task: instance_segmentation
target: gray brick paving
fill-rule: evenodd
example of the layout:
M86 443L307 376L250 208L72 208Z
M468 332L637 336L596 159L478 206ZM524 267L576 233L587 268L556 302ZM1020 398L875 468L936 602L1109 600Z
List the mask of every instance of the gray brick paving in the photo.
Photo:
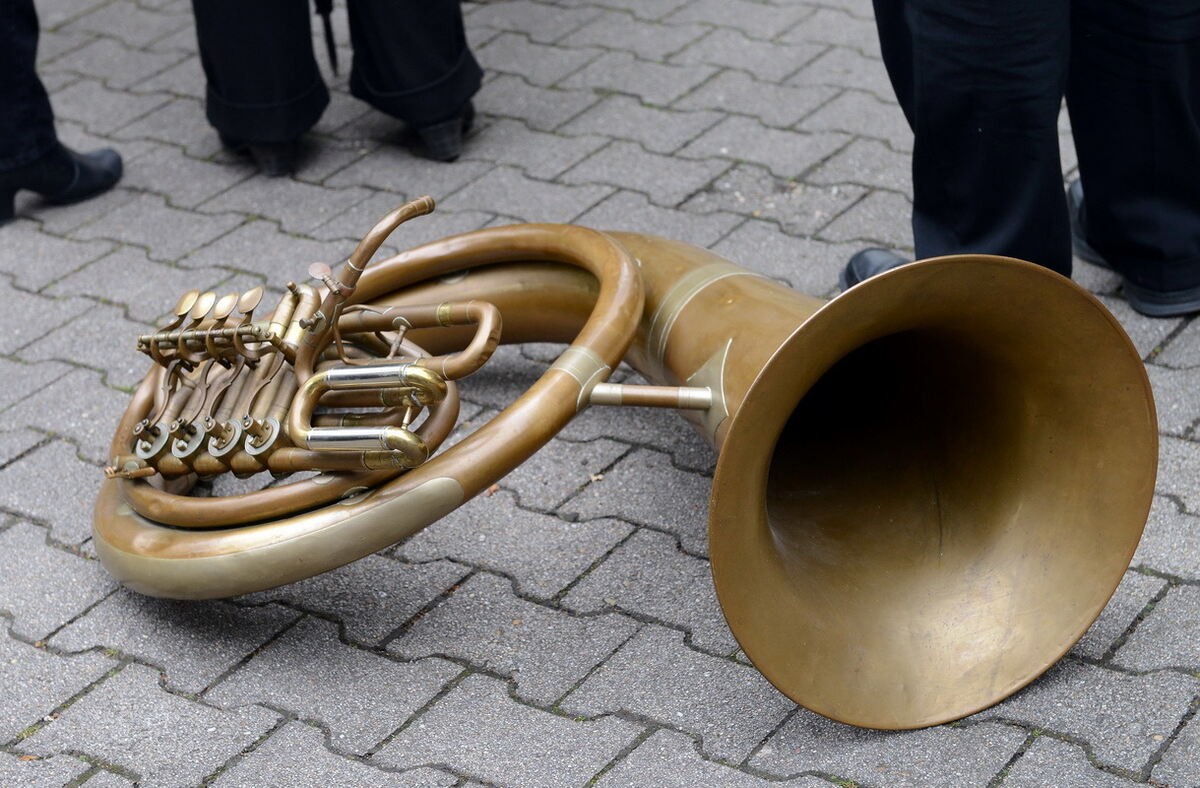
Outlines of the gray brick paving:
M635 533L574 587L562 601L565 606L582 611L618 609L632 612L689 630L693 646L714 653L728 655L738 647L720 613L707 561L679 552L674 537L642 529Z
M461 586L448 599L416 622L411 630L388 645L388 650L409 659L430 656L454 657L515 679L517 695L541 705L549 705L572 688L637 630L638 623L620 615L574 616L516 598L510 580L479 573Z
M900 732L877 731L846 726L801 709L780 728L749 761L750 765L771 774L785 775L815 771L842 781L852 780L867 785L884 785L897 788L955 788L966 785L984 786L1008 761L1026 738L1025 732L1012 726L991 723L960 728L942 727Z
M468 568L446 561L433 561L423 564L408 564L380 556L374 555L329 572L290 585L242 597L247 602L283 601L304 609L335 618L343 625L347 640L369 646L376 646L469 572Z
M86 762L68 755L58 755L40 760L34 756L20 756L0 751L0 783L12 786L61 786L79 777L91 768Z
M67 750L82 753L137 775L140 786L169 786L195 784L275 726L278 715L263 708L251 707L224 712L166 692L157 685L158 672L144 665L130 664L62 712L60 716L20 743L20 749L37 755Z
M209 701L230 708L251 703L269 704L321 724L329 730L331 744L340 751L361 754L376 745L437 694L448 681L461 672L461 668L444 660L430 659L404 664L339 642L334 623L308 617L258 653L205 695Z
M0 230L0 336L0 547L0 616L13 657L0 661L0 704L15 703L18 729L39 721L123 660L134 663L83 693L55 723L4 749L55 757L23 762L0 750L0 783L195 784L216 773L220 784L581 785L602 771L600 784L833 785L1128 785L1127 779L1197 786L1195 592L1200 576L1200 470L1194 445L1200 334L1195 321L1145 319L1129 309L1111 272L1077 261L1075 280L1103 297L1148 360L1164 438L1157 496L1143 542L1111 603L1065 663L1015 698L963 726L894 735L853 731L799 710L772 734L770 701L739 717L737 704L770 689L736 652L713 600L704 554L704 512L714 454L674 413L592 407L499 488L393 550L310 580L229 603L175 604L114 595L87 539L110 430L145 362L129 349L133 336L193 286L225 292L301 278L308 262L339 260L380 216L406 199L430 192L440 211L403 229L382 252L512 220L571 221L692 241L810 294L829 296L842 263L865 242L910 248L908 155L912 141L881 64L870 4L862 0L557 0L466 2L467 35L487 73L463 159L450 165L425 161L396 143L403 125L349 95L346 73L331 79L332 103L306 142L296 177L266 180L222 146L204 118L204 84L187 0L39 0L41 74L53 97L61 139L76 148L118 147L127 165L122 186L76 206L50 206L23 192L16 221ZM507 349L464 386L463 435L520 394L562 348ZM581 680L566 700L590 698L612 713L592 721L560 715L554 701ZM209 684L226 712L172 693ZM749 681L749 695L709 710L703 700ZM1059 122L1064 173L1076 166L1066 115ZM338 10L334 32L345 63L352 57L345 14ZM212 485L225 494L258 487L254 479ZM409 648L452 657L402 661ZM269 639L304 611L312 615L276 640ZM8 779L5 762L39 777ZM716 764L712 742L735 760ZM330 71L315 27L317 61ZM461 679L463 664L488 673ZM613 380L639 380L623 367Z
M699 735L701 751L714 758L736 762L743 759L789 715L796 706L766 681L756 670L733 661L701 654L684 646L682 634L654 625L647 625L560 704L569 712L592 715L608 712L628 712Z
M328 788L332 786L369 785L384 788L448 788L458 782L458 778L446 772L430 768L417 768L398 773L385 771L363 762L335 754L326 749L324 735L319 729L299 722L290 722L275 732L263 743L222 773L212 784L216 786L257 786L276 785L291 788Z
M92 648L111 648L155 666L164 672L167 687L196 695L300 616L296 613L275 606L252 609L241 609L223 602L191 603L148 598L122 589L57 633L49 642L52 647L68 651L80 651Z
M1200 670L1200 586L1178 586L1171 589L1146 617L1114 656L1114 663L1138 671L1150 671L1166 667L1175 667L1194 673Z
M428 764L444 764L458 772L503 785L552 788L562 785L582 785L637 737L641 727L609 716L590 721L578 721L520 704L508 697L503 682L479 675L470 676L378 752L373 759L384 764L406 767Z
M11 617L7 627L11 633L31 642L41 640L70 621L117 588L117 584L97 562L82 558L46 543L47 530L27 523L18 523L0 533L0 550L13 565L23 567L23 572L6 574L5 581L0 587L0 609Z

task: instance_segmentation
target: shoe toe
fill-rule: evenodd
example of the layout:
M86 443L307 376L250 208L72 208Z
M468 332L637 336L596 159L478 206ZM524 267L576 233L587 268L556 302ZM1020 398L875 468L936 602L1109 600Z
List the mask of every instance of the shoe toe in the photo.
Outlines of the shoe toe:
M839 283L842 290L846 290L865 280L909 262L905 257L889 250L878 248L869 248L854 254L843 269L839 277Z

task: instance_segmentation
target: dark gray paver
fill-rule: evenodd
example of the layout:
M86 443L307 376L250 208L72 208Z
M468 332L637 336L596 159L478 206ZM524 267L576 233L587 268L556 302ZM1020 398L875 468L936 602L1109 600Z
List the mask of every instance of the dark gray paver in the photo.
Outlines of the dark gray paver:
M713 67L702 64L670 65L641 59L627 52L607 51L561 82L563 87L578 88L584 87L633 95L650 104L664 106L676 100L709 78L716 71Z
M5 225L4 252L0 257L0 271L11 274L13 283L26 290L40 290L48 284L69 274L112 250L115 245L107 241L77 241L46 233L32 220L20 219Z
M515 788L556 788L563 785L583 785L641 732L638 725L608 717L582 722L526 706L509 698L501 681L475 674L467 678L373 756L380 763L404 767L432 764L444 764L458 772Z
M445 561L434 561L424 564L409 564L372 554L354 563L299 582L243 597L247 602L284 601L305 609L334 617L343 625L347 639L367 645L377 645L469 572L467 568Z
M714 653L728 655L738 648L720 612L714 590L708 561L679 552L673 536L639 529L576 585L562 600L565 606L582 611L594 611L614 608L647 616L688 631L694 647Z
M37 449L0 471L0 507L46 524L50 527L52 538L66 544L76 544L90 537L93 502L103 480L102 468L80 461L73 446L62 441L55 440Z
M245 609L222 602L177 601L150 598L122 589L57 633L50 641L50 646L67 651L79 651L96 647L114 648L125 654L154 665L164 672L167 687L190 693L198 693L296 619L300 614L275 606Z
M1177 496L1187 512L1200 512L1200 452L1196 452L1194 443L1167 436L1160 437L1157 488L1160 493Z
M69 755L57 755L42 759L27 755L22 756L0 751L0 784L11 786L61 786L79 777L92 767L86 762Z
M582 443L554 440L544 446L528 460L498 482L501 488L515 492L519 506L540 511L551 511L582 488L593 482L596 476L628 451L627 445L604 439L598 439Z
M810 43L794 44L774 43L770 46L763 46L736 29L716 28L703 38L693 43L671 57L672 62L683 63L698 62L728 67L746 72L765 82L777 83L798 70L826 49L823 45Z
M1146 528L1133 560L1133 565L1190 579L1200 579L1200 563L1195 559L1200 553L1200 519L1181 511L1176 501L1163 496L1155 496Z
M912 151L912 134L898 106L893 101L883 101L871 94L859 91L847 91L825 104L800 123L800 129L816 132L842 132L860 137L883 140L894 150L908 152Z
M339 642L334 623L308 617L265 648L205 695L210 701L229 708L252 703L265 703L291 711L304 719L315 720L329 729L331 744L339 750L361 754L377 744L432 698L462 669L444 660L430 659L404 664Z
M264 177L253 177L233 186L199 206L201 212L225 212L234 211L275 220L284 232L305 234L371 195L369 191L361 187L326 188L290 179L272 179Z
M897 193L878 190L870 193L820 230L820 238L835 241L853 241L865 245L876 244L895 249L907 250L913 248L911 221L911 205L907 197Z
M0 432L0 466L5 465L32 449L41 442L47 440L44 435L27 429L17 429L13 430L5 429Z
M47 73L60 73L67 72L102 81L107 88L138 93L151 92L145 85L148 78L178 63L186 56L177 52L159 52L129 48L109 38L96 38L84 46L72 50L42 68ZM193 63L193 67L198 69L198 63Z
M128 320L123 309L109 305L91 302L83 312L70 322L48 332L41 338L23 347L20 352L21 359L34 362L52 360L65 361L97 370L106 384L115 387L131 388L137 385L145 375L150 363L148 358L137 352L131 352L130 341L151 328L150 324ZM94 338L102 338L110 341L96 342Z
M710 480L697 473L679 470L671 464L669 456L656 451L638 449L621 460L599 480L588 485L575 497L560 508L564 514L585 519L612 517L652 526L676 534L689 552L706 554L706 518Z
M661 62L698 39L708 31L707 27L694 24L664 24L646 21L635 23L631 13L619 11L606 11L600 16L589 21L561 40L562 45L576 47L594 46L610 51L617 50L629 52L644 60Z
M786 282L802 293L817 296L826 296L835 289L839 272L851 256L862 247L857 243L834 244L788 235L778 224L769 221L749 220L737 228L713 247L713 251L740 265Z
M562 174L562 180L569 183L591 183L608 184L646 194L653 203L667 207L676 206L701 189L730 167L729 162L720 160L704 160L690 161L648 152L635 143L616 141Z
M485 127L464 153L465 159L516 166L532 178L552 179L604 146L608 140L596 135L568 136L533 130L518 120L500 119Z
M6 572L0 587L0 608L11 616L8 626L15 635L30 641L41 640L114 590L118 585L98 563L46 544L47 529L25 523L18 523L0 533L0 552L10 566L22 568L19 572Z
M446 772L430 768L418 768L399 773L385 771L364 762L336 754L326 749L324 734L317 728L298 722L290 722L275 732L263 743L220 775L212 784L216 786L286 786L290 788L329 788L333 786L369 785L384 788L447 788L457 783L458 778Z
M1146 369L1153 389L1160 432L1183 438L1200 416L1200 369L1175 370L1152 364L1147 364Z
M1104 655L1116 640L1122 636L1151 600L1166 587L1166 581L1129 570L1122 579L1114 594L1100 615L1081 639L1072 649L1073 654L1098 659Z
M57 362L50 362L34 364L16 362L8 359L0 358L0 376L4 381L4 386L0 393L0 409L4 409L0 420L6 430L18 426L20 422L11 419L8 410L11 406L40 391L53 382L70 373L73 368L68 365Z
M1200 321L1193 320L1186 325L1162 350L1155 358L1156 362L1174 368L1184 368L1200 366Z
M447 208L455 211L468 210L486 210L500 205L506 214L527 221L532 217L540 217L537 221L554 222L570 222L612 192L612 187L593 185L565 185L534 180L513 167L498 166L447 198L444 203Z
M745 757L782 722L795 706L754 669L733 661L701 654L684 646L682 633L649 624L560 703L566 711L587 715L623 711L652 719L664 725L680 728L700 736L700 749L710 757L737 762Z
M1132 340L1140 355L1144 358L1160 347L1170 334L1183 323L1182 319L1151 318L1141 314L1132 309L1124 299L1100 294L1099 299L1113 314L1120 322Z
M240 159L225 163L218 163L188 156L177 146L157 143L151 151L140 157L128 169L122 184L167 196L173 207L192 208L250 178L256 173L252 166ZM219 210L241 210L232 204L227 207L221 206ZM199 70L199 64L191 64L192 68Z
M547 87L553 86L565 77L581 68L601 54L599 49L575 49L541 44L531 40L527 35L514 33L501 33L476 52L477 58L486 65L489 70L518 75L526 81L536 86ZM582 85L567 83L565 87L578 87Z
M755 77L739 71L724 71L675 103L679 108L721 110L738 114L751 116L767 126L783 128L790 127L838 94L836 89L824 86L784 86L758 81Z
M1194 715L1186 726L1181 730L1152 771L1152 777L1157 780L1166 782L1173 786L1179 785L1183 786L1200 785L1200 721Z
M1097 666L1064 659L1031 685L1007 700L971 719L995 719L1019 721L1088 743L1098 763L1137 772L1144 768L1165 737L1171 735L1187 711L1191 701L1200 690L1200 680L1169 671L1134 676Z
M588 89L549 88L532 85L519 76L501 74L488 81L487 89L476 96L475 103L478 110L489 115L520 119L531 128L543 131L553 131L602 99L592 91Z
M481 495L412 537L399 548L400 554L411 560L423 561L447 558L480 566L513 577L520 592L536 598L548 598L560 591L633 530L629 525L611 520L571 522L517 508L511 493L501 491L490 496Z
M1041 735L1013 766L1001 784L1005 788L1073 788L1078 785L1090 788L1131 788L1135 783L1127 779L1101 771L1090 763L1084 751L1079 746Z
M700 136L678 153L685 157L719 157L731 160L751 162L765 167L778 177L795 177L820 163L847 143L851 137L837 132L822 132L810 133L790 131L766 127L753 119L739 116L730 116Z
M856 88L868 92L885 101L893 99L892 89L883 62L879 58L865 55L852 48L836 46L824 51L787 80L788 84L802 85L806 84ZM906 166L897 170L906 170Z
M706 110L687 112L661 109L644 104L630 96L615 94L606 97L562 126L560 131L567 134L599 134L638 142L646 150L659 153L672 153L717 123L722 118L718 112Z
M734 214L720 211L705 214L701 214L661 207L653 204L643 195L623 190L615 193L578 218L577 223L603 230L619 230L627 232L638 232L687 242L700 246L710 245L730 232L742 219Z
M576 616L519 599L513 594L511 581L481 572L468 581L444 602L418 620L406 634L389 644L388 650L406 658L448 655L514 678L518 695L540 705L550 705L616 649L639 628L637 622L618 615Z
M140 786L173 786L196 783L275 726L279 716L263 708L251 707L225 712L166 692L158 686L158 671L142 665L130 664L63 711L59 718L49 723L20 744L20 748L39 755L65 750L87 754L138 775Z
M89 308L88 302L79 299L57 300L19 291L9 285L7 279L0 277L0 297L10 306L6 323L9 329L0 340L0 352L13 353L22 347L37 341L58 327L73 319Z
M145 247L151 259L172 262L234 229L246 219L242 215L231 213L204 215L171 207L158 195L142 194L95 221L75 231L74 236L81 238L113 238Z
M526 0L513 0L509 2L475 4L466 18L466 24L470 27L482 26L502 31L513 31L522 33L534 41L541 43L556 43L572 32L590 24L604 12L599 9L585 6L573 8Z
M124 91L109 89L94 79L85 78L77 81L55 93L53 103L56 116L78 122L93 134L107 135L168 103L172 98L163 94L153 94L139 95Z
M1172 588L1136 628L1129 638L1117 651L1113 659L1115 664L1137 671L1149 671L1167 667L1175 667L1194 673L1200 670L1200 586L1177 586Z
M313 262L319 261L334 265L354 251L354 243L348 240L318 241L291 236L279 229L274 223L263 220L252 220L213 242L195 251L180 261L181 265L190 268L205 268L218 267L251 272L265 277L270 284L277 286L289 280L303 282L307 280L307 268Z
M0 695L0 734L7 743L30 726L40 722L56 708L102 676L117 663L98 654L89 654L68 658L57 657L46 651L15 640L7 634L0 633L0 687L6 688Z
M649 446L670 455L673 463L690 470L707 471L713 466L715 455L704 439L676 414L664 409L623 407L604 407L598 406L586 409L568 424L560 434L563 438L575 441L590 441L603 437Z
M842 725L802 708L780 728L750 760L749 764L770 774L784 775L816 771L844 781L852 780L865 785L884 785L897 788L955 788L962 786L985 786L1008 761L1026 738L1024 730L1011 726L992 723L956 728L944 726L913 731L877 731Z
M809 174L807 181L819 184L856 184L869 188L878 188L907 194L911 194L911 172L908 155L894 151L881 141L866 139L856 139Z
M146 9L132 2L116 2L99 5L96 10L76 18L67 26L68 30L105 34L114 36L131 48L145 47L187 26L187 18L181 15L157 13Z
M714 25L736 29L750 36L769 39L779 35L813 12L810 8L802 5L771 5L743 0L694 0L665 18L669 22L703 22Z
M113 427L127 406L129 397L124 393L102 385L102 374L94 371L63 366L71 371L48 384L42 391L19 402L0 415L6 425L31 427L46 434L60 436L74 443L80 455L95 462L105 462L109 460ZM136 334L131 333L123 337L112 337L114 345L123 345L128 349L132 347ZM58 362L42 362L36 367L58 366ZM89 392L85 398L79 395L84 391Z

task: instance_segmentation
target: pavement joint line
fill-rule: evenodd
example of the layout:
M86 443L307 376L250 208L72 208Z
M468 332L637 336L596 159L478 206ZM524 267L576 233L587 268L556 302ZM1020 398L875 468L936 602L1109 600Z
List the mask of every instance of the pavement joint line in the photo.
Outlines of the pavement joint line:
M1169 332L1164 338L1160 340L1156 346L1149 351L1143 359L1144 362L1154 362L1157 358L1167 347L1170 343L1187 329L1196 320L1196 316L1189 316L1184 319ZM1192 369L1196 366L1187 367L1172 367L1165 364L1157 364L1167 369L1181 370Z
M999 788L1006 779L1014 766L1018 763L1028 750L1039 737L1037 733L1029 732L1025 739L1008 761L1004 764L987 784L985 788Z
M1060 731L1042 724L1008 717L992 717L985 720L959 720L953 727L966 728L982 725L1000 723L1026 731L1033 736L1050 738L1079 747L1083 750L1090 765L1103 772L1139 782L1145 782L1156 760L1148 761L1139 772L1105 764L1095 754L1093 746L1089 740ZM1182 729L1186 721L1180 723L1171 739ZM1140 772L1144 772L1145 776L1138 776Z
M473 670L465 667L462 671L445 683L441 689L423 705L415 711L395 729L376 744L365 751L364 756L368 758L372 758L405 730L432 708L436 703L449 694L468 677L475 674Z
M635 750L661 728L654 728L647 726L594 774L589 780L584 783L585 786L593 786L609 771L625 759Z
M751 761L761 750L794 716L802 711L803 707L797 704L794 708L784 715L782 719L753 746L749 750L736 767L743 770L752 769ZM741 664L753 664L751 663L738 663ZM731 661L739 662L736 659Z
M34 722L27 726L13 738L0 744L6 748L18 748L21 742L28 738L55 719L66 709L111 677L122 671L130 662L125 660L118 660L117 664L108 669L103 675L89 683L85 687L74 693L66 700L50 709L47 713ZM43 650L54 652L43 647ZM71 755L75 752L66 751Z
M609 652L594 665L580 678L550 703L550 708L561 709L561 704L574 692L584 685L591 676L609 662L612 657L641 632L643 626L639 625L632 630L630 634L609 650Z
M611 557L615 551L630 541L639 530L636 526L630 529L629 533L616 542L607 550L586 567L564 587L550 598L550 602L555 605L561 605L563 600L576 586L590 575L597 568ZM512 580L514 593L518 593L516 581ZM615 609L615 605L606 606ZM600 611L588 611L594 614ZM690 636L690 631L686 634Z
M1180 720L1174 731L1162 741L1157 749L1151 756L1140 776L1140 781L1149 781L1154 767L1158 764L1186 726L1200 711L1200 692L1193 699L1188 709ZM1092 755L1089 751L1089 760Z
M380 639L377 647L381 652L386 653L406 663L419 661L410 659L402 659L386 649L391 643L411 630L417 621L444 603L462 587L481 571L477 568L473 568L468 573L451 585L444 589L423 605L411 616ZM472 566L466 562L454 561L454 563L465 566ZM447 559L436 559L440 561Z
M1117 650L1127 642L1129 638L1133 635L1142 623L1171 590L1179 586L1178 582L1168 581L1143 607L1120 635L1114 640L1110 644L1097 661L1098 664L1108 667Z
M295 715L291 716L267 704L257 704L279 715L279 717L274 725L262 734L254 741L222 763L202 779L200 785L209 786L225 772L237 763L256 750L273 735L288 724L296 719Z
M280 629L252 650L215 677L196 694L197 699L201 698L222 683L234 673L252 660L256 656L302 622L306 616L300 615ZM240 607L258 607L266 605L241 605L231 600L227 600L230 604ZM221 708L206 701L205 704L216 708Z

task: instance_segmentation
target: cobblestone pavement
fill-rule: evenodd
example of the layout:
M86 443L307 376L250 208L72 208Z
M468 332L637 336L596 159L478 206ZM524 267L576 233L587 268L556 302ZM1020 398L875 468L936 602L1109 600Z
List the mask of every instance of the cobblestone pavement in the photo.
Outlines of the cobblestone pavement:
M912 141L885 79L867 0L496 0L465 5L469 36L486 71L477 130L459 163L428 164L396 145L397 125L348 96L343 74L297 177L268 181L222 150L204 119L202 82L187 0L42 0L41 68L68 144L119 147L128 175L110 195L62 209L20 202L21 218L0 230L0 375L0 618L0 785L563 786L1056 786L1200 786L1200 449L1200 320L1147 320L1128 309L1111 274L1079 262L1076 278L1116 312L1144 355L1160 406L1162 453L1159 491L1145 538L1112 602L1082 642L1048 674L1007 702L958 724L899 734L850 729L795 707L743 660L720 616L709 579L703 525L713 454L669 412L589 411L489 497L480 498L400 546L316 579L230 601L190 604L150 600L115 587L90 547L90 513L110 432L143 365L131 342L188 288L277 287L315 260L335 261L391 206L424 192L437 196L441 210L403 229L404 244L523 219L643 230L696 243L811 293L828 295L846 255L867 243L911 248L907 156ZM540 373L553 348L510 348L463 390L471 422L485 420ZM1064 167L1074 168L1069 130L1063 125ZM351 59L342 17L338 31L343 64Z

